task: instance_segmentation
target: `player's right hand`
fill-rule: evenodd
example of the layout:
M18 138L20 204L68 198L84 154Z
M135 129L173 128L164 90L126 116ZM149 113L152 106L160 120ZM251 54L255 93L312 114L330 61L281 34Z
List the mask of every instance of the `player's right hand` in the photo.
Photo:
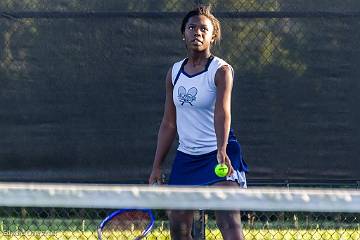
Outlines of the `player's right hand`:
M150 185L158 184L162 184L161 169L159 168L153 168L151 174L149 178L149 180L148 180Z

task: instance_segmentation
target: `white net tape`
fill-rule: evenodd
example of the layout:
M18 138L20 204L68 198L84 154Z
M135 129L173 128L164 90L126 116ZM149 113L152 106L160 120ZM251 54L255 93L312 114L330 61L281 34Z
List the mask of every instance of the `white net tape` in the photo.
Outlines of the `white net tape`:
M88 184L44 184L0 183L0 205L12 207L53 207L108 208L139 208L162 209L198 209L227 210L234 209L260 211L302 211L315 212L319 211L324 212L360 212L360 190L330 189L299 189L277 188L250 188L246 189L234 188L204 187L178 187L162 186L132 185L110 185Z

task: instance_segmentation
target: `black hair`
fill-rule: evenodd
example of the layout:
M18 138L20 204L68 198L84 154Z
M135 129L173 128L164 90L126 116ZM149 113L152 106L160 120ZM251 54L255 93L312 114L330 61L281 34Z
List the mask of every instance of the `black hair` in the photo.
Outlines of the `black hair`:
M212 23L214 30L213 32L214 36L214 44L215 44L220 41L221 37L221 28L219 20L211 13L211 6L200 5L194 9L188 12L185 16L182 21L181 28L181 33L184 34L186 25L188 21L191 17L196 16L202 15L207 17Z

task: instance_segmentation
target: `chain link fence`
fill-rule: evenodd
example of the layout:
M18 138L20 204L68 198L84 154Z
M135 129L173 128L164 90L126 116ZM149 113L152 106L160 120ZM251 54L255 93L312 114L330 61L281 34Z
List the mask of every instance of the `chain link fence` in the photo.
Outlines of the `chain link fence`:
M239 138L251 168L251 179L332 179L359 180L359 172L353 166L357 164L359 135L358 93L359 63L359 5L358 1L282 1L241 0L213 1L58 1L33 0L21 1L8 0L0 2L1 15L0 22L0 99L1 129L2 135L0 153L3 162L0 180L135 182L146 182L151 167L158 126L161 121L166 68L186 55L180 32L180 23L184 13L199 3L212 4L216 15L222 22L223 38L219 45L214 47L213 52L234 66L236 79L233 94L233 126ZM121 159L131 159L134 164L124 172ZM170 169L171 161L167 161L166 172Z
M265 239L287 239L291 240L300 239L310 240L317 239L339 239L356 240L360 238L360 222L358 213L328 213L320 212L316 213L298 212L242 212L242 223L246 240ZM103 210L48 208L2 208L0 212L0 226L1 230L0 235L0 239L26 239L30 240L41 239L97 239L97 229L102 219L112 212L109 210ZM165 210L154 210L155 219L155 224L149 235L145 239L170 239L169 226ZM216 225L213 212L205 212L205 224L200 228L201 232L194 232L194 239L222 239L221 234ZM136 238L134 226L124 226L120 232L114 232L114 236L106 239L132 239Z
M0 116L2 137L0 141L1 180L144 182L148 176L164 99L162 79L171 63L183 57L185 53L180 34L180 22L185 12L200 3L212 4L216 15L222 21L223 40L212 50L233 65L239 84L235 84L233 95L233 127L238 131L246 156L250 156L251 179L359 179L358 162L359 123L358 105L360 44L360 2L352 0L323 1L297 0L288 1L282 0L167 1L163 0L122 1L38 0L1 0L0 5ZM0 239L96 239L96 227L111 210L96 210L48 208L0 208ZM359 213L335 213L244 212L242 216L246 239L360 239ZM195 235L203 231L207 239L222 239L211 212L203 216L205 225L197 223ZM165 211L156 211L156 226L147 239L169 239L168 223ZM123 160L119 160L119 155L123 159L132 159L132 169L122 170ZM134 129L142 135L134 134Z

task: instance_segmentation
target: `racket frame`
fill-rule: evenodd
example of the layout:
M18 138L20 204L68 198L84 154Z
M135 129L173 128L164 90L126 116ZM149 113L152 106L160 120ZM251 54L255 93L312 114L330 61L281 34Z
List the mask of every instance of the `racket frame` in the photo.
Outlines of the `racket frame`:
M140 211L147 214L150 218L150 222L146 228L142 233L141 236L136 237L134 240L138 240L144 238L151 230L154 224L155 220L151 210L149 209L134 209L128 208L130 209L123 209L117 210L108 215L99 225L98 230L97 228L98 240L102 240L102 231L106 224L115 217L123 213L128 212L136 211Z

